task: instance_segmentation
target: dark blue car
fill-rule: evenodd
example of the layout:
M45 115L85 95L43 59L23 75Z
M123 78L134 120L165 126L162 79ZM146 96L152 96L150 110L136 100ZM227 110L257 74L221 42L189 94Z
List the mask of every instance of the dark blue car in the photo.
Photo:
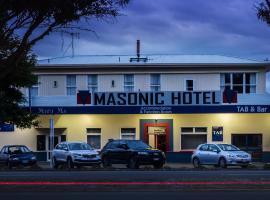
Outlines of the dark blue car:
M13 167L21 165L24 166L31 166L35 165L37 161L36 157L33 152L29 150L30 149L23 145L7 145L2 148L0 152L0 164L5 165L7 165L10 169Z

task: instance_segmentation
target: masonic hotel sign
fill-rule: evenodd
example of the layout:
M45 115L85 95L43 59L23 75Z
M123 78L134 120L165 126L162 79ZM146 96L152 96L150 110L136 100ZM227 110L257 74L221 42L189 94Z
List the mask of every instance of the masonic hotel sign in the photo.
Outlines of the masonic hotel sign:
M181 92L132 92L128 93L122 92L117 92L95 93L90 93L87 91L79 91L77 97L77 102L78 104L98 106L168 106L191 105L217 105L221 104L221 92L217 91L203 91Z

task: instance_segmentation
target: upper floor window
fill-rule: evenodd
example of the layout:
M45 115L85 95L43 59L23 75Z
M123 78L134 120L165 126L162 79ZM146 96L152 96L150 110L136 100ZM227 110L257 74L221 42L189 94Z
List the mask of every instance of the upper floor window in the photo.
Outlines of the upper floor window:
M76 75L67 75L67 84L66 82L67 90L67 95L76 95Z
M135 91L134 90L134 75L130 74L126 74L128 75L124 75L124 91L129 92Z
M88 75L88 90L91 92L97 92L98 90L98 84L97 75Z
M194 88L192 87L194 87L193 80L186 80L186 91L193 91Z
M241 94L256 93L256 73L223 73L225 74L221 74L221 88L222 92L224 89L230 89L234 91L236 91Z
M160 81L160 74L151 74L150 81L150 87L151 91L160 91L160 86L161 88Z
M39 84L38 85L39 81L38 80L38 83L34 85L30 88L30 93L31 97L33 97L38 96ZM39 76L38 79L39 80Z

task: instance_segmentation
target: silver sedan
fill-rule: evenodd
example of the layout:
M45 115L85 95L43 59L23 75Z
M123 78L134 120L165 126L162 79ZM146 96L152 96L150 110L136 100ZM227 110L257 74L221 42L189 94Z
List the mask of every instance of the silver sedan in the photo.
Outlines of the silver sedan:
M250 163L252 159L251 160L251 155L230 144L202 144L197 147L197 148L193 153L192 158L191 160L195 168L201 167L199 166L202 165L212 165L219 166L223 168L225 168L228 166L241 166L242 168L246 168Z

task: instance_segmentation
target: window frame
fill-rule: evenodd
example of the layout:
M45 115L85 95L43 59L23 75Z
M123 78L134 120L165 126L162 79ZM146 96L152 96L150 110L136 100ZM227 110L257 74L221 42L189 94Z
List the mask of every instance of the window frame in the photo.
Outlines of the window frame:
M86 143L88 144L88 136L100 136L100 139L99 144L100 142L99 146L100 146L99 150L102 149L102 128L86 128ZM101 131L99 132L89 133L88 130L89 129L98 129ZM94 148L96 147L93 147L90 143L89 145L90 145Z
M69 96L75 96L76 95L77 87L77 76L75 75L66 75L66 95ZM68 85L68 77L75 77L75 85ZM75 89L75 94L69 94L68 90L70 89Z
M134 74L124 74L124 81L123 88L124 86L123 90L126 92L134 92L135 88L135 78ZM132 76L132 82L130 82L130 83L126 81L126 77L128 76ZM126 90L127 87L131 87L133 89L131 90Z
M239 72L227 73L225 72L220 74L220 88L222 92L226 87L229 87L232 91L234 87L239 87L240 85L243 89L243 92L237 94L256 94L257 92L257 85L258 83L257 72ZM243 84L234 84L233 81L233 75L236 74L242 74L243 76ZM246 82L246 78L247 74L256 76L255 77L255 83L253 84L249 83L248 85ZM254 92L246 92L247 90L247 86L251 87L255 87L255 91ZM226 74L229 74L230 76L230 84L226 83L225 78ZM221 77L224 76L224 78ZM224 84L223 82L224 79ZM249 90L251 91L251 89Z
M38 80L37 84L33 85L32 86L28 88L28 95L26 96L29 96L30 94L31 98L33 97L36 97L40 95L39 92L40 92L39 88L40 82L39 83L40 76L37 76L37 80ZM37 91L37 95L33 95L33 90L36 89Z
M94 92L98 92L98 74L88 74L87 77L87 85L89 92L94 93ZM96 77L96 84L89 84L89 81L91 76ZM97 89L92 89L95 88Z
M179 146L182 152L182 150L194 150L198 147L196 147L192 149L182 149L183 144L182 135L185 136L195 136L193 135L197 136L195 135L200 136L205 136L206 138L206 142L204 143L207 143L208 137L208 131L209 131L207 126L202 126L190 127L185 126L181 127L180 128L180 134L179 141L180 139ZM204 132L198 132L195 130L199 128L204 128L207 130ZM191 129L192 128L192 132L188 131L190 132L182 132L182 129L185 128Z
M132 140L136 140L136 128L132 127L133 128L129 127L124 127L126 128L120 128L120 139L123 139L122 135L123 135L122 129L134 129L135 132L133 133L124 133L124 136L134 136L134 139Z
M161 74L150 74L150 89L152 92L156 92L161 91ZM160 78L158 78L159 82L158 80L159 83L153 83L152 80L153 80L152 77L153 77L156 76ZM154 90L151 88L155 88L156 86L158 89L159 90Z
M194 91L194 80L192 79L185 79L185 91ZM188 86L188 81L192 81L192 87Z

